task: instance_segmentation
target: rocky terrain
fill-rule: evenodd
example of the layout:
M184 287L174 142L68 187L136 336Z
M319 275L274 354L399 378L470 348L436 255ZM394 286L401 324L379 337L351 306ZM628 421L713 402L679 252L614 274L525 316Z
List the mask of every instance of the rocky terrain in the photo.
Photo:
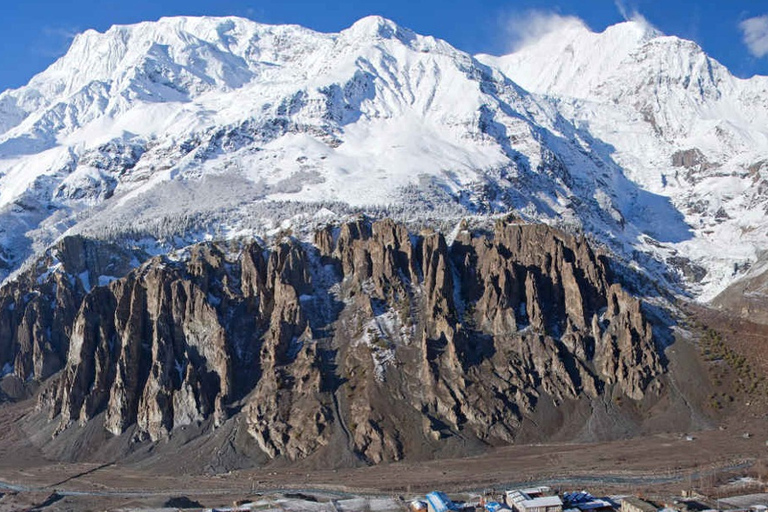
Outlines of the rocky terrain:
M65 55L22 88L0 93L0 413L35 402L35 412L22 414L16 435L51 460L159 462L165 472L181 470L165 453L185 452L184 469L216 472L268 463L326 468L477 454L491 447L544 441L595 441L712 427L722 413L752 414L764 384L749 352L763 354L763 331L746 320L710 321L716 314L690 307L710 303L755 322L765 322L765 284L768 79L739 80L692 42L665 36L640 20L619 24L597 35L579 21L568 24L507 56L474 56L379 17L366 17L340 33L325 34L294 26L270 26L244 19L179 17L82 33ZM718 327L746 325L757 334L741 345Z
M256 242L195 244L183 252L151 258L78 237L62 239L47 255L0 292L0 362L11 376L26 382L42 382L37 410L55 425L54 438L96 422L112 436L131 435L135 442L168 440L179 428L191 425L214 429L234 419L247 428L248 437L267 458L300 459L338 444L366 463L425 456L421 443L434 447L459 442L476 447L515 444L525 422L543 408L557 409L581 402L622 400L645 408L669 392L663 380L664 363L641 302L624 290L611 274L606 255L595 252L585 240L545 226L499 220L492 232L460 229L450 244L442 233L426 230L417 234L390 220L372 221L363 218L317 231L313 243L301 242L287 234L268 246ZM557 434L565 419L544 426L540 437ZM560 435L577 437L579 428ZM618 406L610 414L627 416Z

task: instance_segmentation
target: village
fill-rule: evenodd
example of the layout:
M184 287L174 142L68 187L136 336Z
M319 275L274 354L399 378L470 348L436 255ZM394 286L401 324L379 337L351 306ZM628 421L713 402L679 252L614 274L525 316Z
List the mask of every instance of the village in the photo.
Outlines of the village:
M205 512L244 512L248 511L275 512L430 512L768 512L768 489L752 480L739 482L743 489L749 489L752 493L719 498L712 498L693 491L682 491L679 497L665 497L630 494L595 495L586 490L570 491L558 490L546 485L505 490L491 490L480 493L458 493L452 497L441 491L433 491L411 499L402 496L392 497L344 497L340 499L313 493L286 493L280 496L265 496L253 501L243 500L230 507L205 509Z
M742 512L768 512L768 494L757 494L732 498L711 503L707 497L694 493L683 492L679 499L674 499L669 502L632 495L614 495L597 497L585 490L557 493L549 485L529 488L508 490L501 494L482 495L477 501L455 502L442 492L436 491L426 494L423 500L419 499L412 501L409 506L411 512L450 512L457 511L488 512L675 512L713 512L717 511Z

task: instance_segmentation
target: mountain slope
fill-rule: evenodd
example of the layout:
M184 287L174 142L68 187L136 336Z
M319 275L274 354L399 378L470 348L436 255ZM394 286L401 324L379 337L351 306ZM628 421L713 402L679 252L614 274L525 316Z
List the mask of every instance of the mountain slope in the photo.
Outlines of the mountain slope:
M643 190L667 198L683 216L693 236L683 239L667 239L650 233L656 242L666 243L658 256L687 273L694 292L704 301L711 298L736 277L765 249L766 204L764 168L768 149L768 77L757 77L747 80L735 78L724 66L707 56L696 43L661 34L646 23L638 21L619 24L598 34L575 22L510 55L500 57L480 56L480 60L495 66L530 91L556 99L560 114L601 140L629 179ZM657 213L641 205L643 218L653 219Z
M415 234L390 220L374 222L360 220L316 232L313 245L286 238L267 248L255 243L194 245L183 255L149 258L137 270L125 270L131 255L83 238L65 238L37 267L56 267L43 276L34 268L0 293L0 306L15 312L2 318L0 333L10 333L24 343L0 345L0 361L17 380L45 382L37 404L52 444L81 460L100 448L94 444L79 454L65 447L97 425L109 432L105 444L132 437L132 452L149 443L186 435L183 430L238 426L249 433L234 449L258 453L258 459L300 459L322 453L336 461L345 452L367 463L433 456L446 450L464 452L531 439L606 439L641 432L661 416L686 424L689 411L669 382L653 330L639 302L610 276L606 255L594 252L586 241L547 227L499 221L491 234L462 229L450 245L442 234L429 231ZM82 266L114 272L113 281L89 288L91 273ZM531 428L531 420L549 414L547 423Z
M706 427L708 381L692 363L675 376L665 351L678 333L664 307L676 292L705 300L740 274L765 243L762 80L738 81L694 45L629 22L595 35L579 24L508 57L475 57L378 17L365 18L339 34L321 34L300 27L264 25L240 18L181 18L83 33L65 56L24 87L0 95L0 367L24 393L40 385L38 423L55 458L88 459L79 449L95 431L94 449L132 451L175 436L178 442L221 429L258 460L337 456L340 463L368 463L472 450L523 440L602 439L652 431L669 420L680 429ZM703 383L699 389L675 384L688 377ZM646 293L643 303L623 287Z
M311 215L377 209L409 219L417 209L419 218L456 219L466 215L517 212L521 217L589 231L629 260L644 233L663 242L690 237L689 228L664 197L650 194L628 179L601 142L585 129L567 121L550 101L531 96L498 71L434 38L421 36L381 18L370 17L337 34L321 34L297 27L272 27L237 18L166 18L157 22L113 28L103 34L90 31L78 37L67 54L23 88L4 93L0 141L0 217L6 227L0 234L2 276L14 271L29 256L44 249L64 232L106 237L150 238L181 246L208 237L266 234L286 221L296 227L311 221ZM634 212L638 204L658 209L656 221Z

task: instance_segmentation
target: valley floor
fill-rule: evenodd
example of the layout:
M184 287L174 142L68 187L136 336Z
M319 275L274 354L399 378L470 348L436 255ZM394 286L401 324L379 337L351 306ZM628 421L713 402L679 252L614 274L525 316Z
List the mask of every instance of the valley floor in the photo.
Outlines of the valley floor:
M112 459L96 463L57 463L29 438L35 423L26 420L34 408L34 400L0 404L0 510L134 510L183 505L201 507L225 506L242 500L281 503L276 509L293 510L281 500L314 496L320 501L336 500L340 503L360 497L383 498L397 509L405 510L408 501L436 488L454 495L545 485L561 491L588 490L596 495L642 495L672 501L684 491L696 491L714 499L764 492L768 472L768 405L763 393L734 392L730 379L741 379L739 372L726 377L716 390L735 394L734 399L717 412L706 430L683 432L671 424L655 430L668 432L603 443L569 442L519 445L493 449L477 456L337 469L327 468L316 460L293 463L274 462L262 467L213 475L181 469L196 467L189 449L180 451L174 461L163 452L161 465L153 464L150 457L131 464ZM765 375L766 329L707 310L690 312L702 331L713 329L738 353L749 354L754 374ZM699 360L698 350L715 350L714 342L701 343L698 349L681 338L667 352L675 385L694 401L705 402L711 389L699 376L727 374L720 359L704 360L705 372L689 367ZM727 484L742 477L753 477L747 488ZM77 443L87 442L84 436Z
M712 495L734 494L721 485L734 478L749 475L764 479L768 466L768 417L734 419L713 430L693 433L672 433L597 444L573 443L517 446L495 449L481 456L414 463L398 463L350 469L309 470L297 465L289 467L269 466L256 470L243 470L215 476L160 474L135 466L119 464L52 463L25 441L15 422L26 406L19 404L5 407L0 424L3 433L0 460L0 510L80 510L161 507L180 499L205 507L227 505L239 500L254 500L259 496L274 497L292 493L315 494L341 500L360 496L387 496L408 500L436 488L450 493L487 491L542 484L565 490L587 489L597 493L679 496L681 490L694 489Z

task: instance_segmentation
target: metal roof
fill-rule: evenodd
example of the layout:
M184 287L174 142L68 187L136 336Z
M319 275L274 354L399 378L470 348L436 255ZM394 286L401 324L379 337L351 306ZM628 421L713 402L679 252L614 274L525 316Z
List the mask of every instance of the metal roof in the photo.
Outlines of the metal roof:
M506 495L508 500L515 503L519 503L531 499L529 495L528 495L522 491L518 490L508 491L507 490Z
M549 493L552 489L548 486L538 486L540 487L535 487L523 489L520 489L520 492L530 495L538 494L542 494Z
M451 510L457 510L456 506L448 497L445 493L437 491L427 493L426 498L427 502L430 504L435 512L445 512Z
M522 507L526 508L553 507L558 506L562 506L562 500L557 496L548 496L546 497L541 497L523 501L519 503Z

